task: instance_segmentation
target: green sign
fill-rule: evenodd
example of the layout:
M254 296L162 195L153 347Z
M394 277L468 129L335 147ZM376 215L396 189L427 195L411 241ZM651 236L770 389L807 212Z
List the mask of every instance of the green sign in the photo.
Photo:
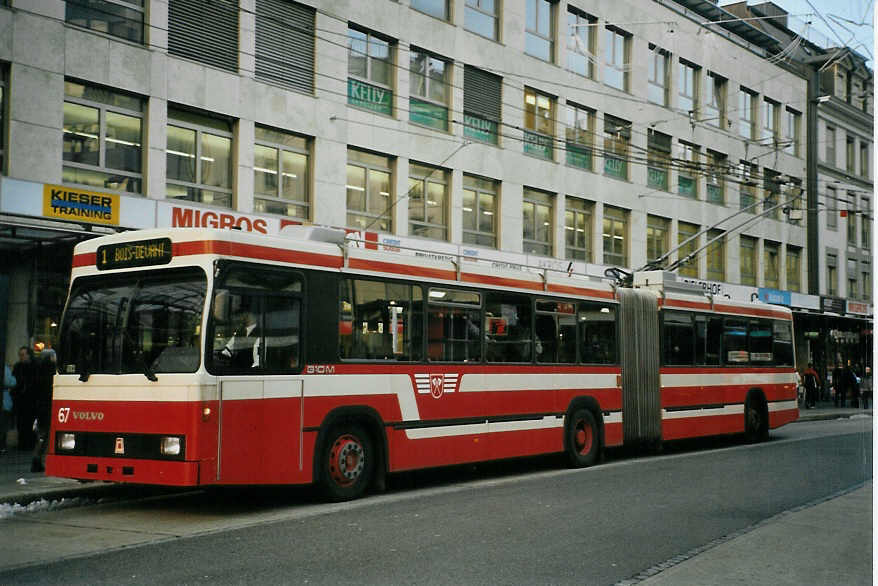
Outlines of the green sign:
M624 159L616 158L606 155L605 156L605 163L604 170L605 174L611 176L623 179L627 179L627 173L626 162Z
M392 112L393 93L391 89L374 86L356 79L348 78L348 104L390 116Z
M419 124L444 131L448 129L448 111L447 107L413 98L410 98L410 121L414 123Z
M678 177L678 193L681 195L694 198L696 197L696 183L694 178L680 175Z
M498 123L479 117L464 113L464 136L476 140L493 144L497 144L498 140Z
M552 159L553 155L553 142L551 137L550 137L524 130L524 153L547 159Z
M576 167L589 170L592 170L592 154L591 149L568 142L566 146L566 160L567 164Z

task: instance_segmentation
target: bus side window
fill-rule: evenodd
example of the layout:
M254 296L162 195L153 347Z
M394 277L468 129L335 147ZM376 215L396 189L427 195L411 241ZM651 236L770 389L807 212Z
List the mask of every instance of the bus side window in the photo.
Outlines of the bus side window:
M703 366L716 366L720 364L720 348L722 333L722 318L706 316L707 315L696 315L696 365Z
M750 361L753 363L770 364L774 361L772 343L772 328L771 323L767 320L751 320L749 326L749 345Z
M577 324L579 332L580 355L582 364L617 364L616 349L616 307L611 305L592 302L581 302L577 314Z
M423 305L421 288L401 283L359 279L343 279L340 283L339 352L342 359L407 361L420 359L423 333Z
M747 337L747 322L742 320L732 319L726 319L724 323L722 350L724 357L724 364L738 365L743 364L747 364L749 360Z
M533 332L531 299L526 296L500 292L490 292L486 294L485 311L485 323L486 359L490 362L532 362L532 342Z
M774 356L776 364L780 366L794 366L793 341L791 323L784 321L774 321L773 326Z
M663 354L664 358L663 365L693 365L695 357L695 342L696 338L694 334L692 313L665 311L662 316L663 342Z
M448 289L430 288L428 295L427 334L427 357L429 361L450 362L479 362L481 358L481 294L476 292Z

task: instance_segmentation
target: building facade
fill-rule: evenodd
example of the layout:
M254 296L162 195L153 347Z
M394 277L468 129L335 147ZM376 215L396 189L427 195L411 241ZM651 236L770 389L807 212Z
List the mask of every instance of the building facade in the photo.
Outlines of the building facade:
M820 304L808 290L808 244L805 211L807 75L775 57L785 45L766 31L734 18L709 0L595 2L591 0L369 0L364 2L267 0L93 0L89 3L9 1L0 16L0 87L3 139L0 143L0 305L8 308L2 329L8 361L20 344L54 344L74 242L110 231L151 227L204 225L272 233L291 223L309 222L352 229L387 247L404 246L603 276L607 267L640 268L655 260L660 267L678 261L677 273L717 295L770 302L777 291L795 308ZM843 240L836 263L847 263L847 240ZM858 270L867 254L858 246Z

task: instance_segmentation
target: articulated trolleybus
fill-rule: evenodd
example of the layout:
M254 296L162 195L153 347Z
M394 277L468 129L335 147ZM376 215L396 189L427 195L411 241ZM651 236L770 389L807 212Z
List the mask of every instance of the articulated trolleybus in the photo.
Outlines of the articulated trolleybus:
M75 248L71 285L60 334L47 471L57 477L180 486L319 483L331 500L351 499L382 483L389 472L566 451L573 467L596 463L606 447L742 432L755 442L798 416L791 313L787 308L717 299L676 284L673 274L656 271L635 274L632 287L569 273L427 254L347 239L341 230L295 227L275 236L196 228L129 232L82 242Z

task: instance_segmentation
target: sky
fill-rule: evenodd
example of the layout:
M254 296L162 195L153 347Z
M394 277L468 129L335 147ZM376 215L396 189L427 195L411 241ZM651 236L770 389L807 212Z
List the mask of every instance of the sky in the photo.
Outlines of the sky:
M814 32L806 38L822 46L826 40L837 47L842 42L870 60L874 61L874 0L771 0L776 4L801 21L811 21ZM749 0L748 5L760 4L760 0ZM721 0L720 5L732 3L732 0ZM874 68L874 63L869 64Z

